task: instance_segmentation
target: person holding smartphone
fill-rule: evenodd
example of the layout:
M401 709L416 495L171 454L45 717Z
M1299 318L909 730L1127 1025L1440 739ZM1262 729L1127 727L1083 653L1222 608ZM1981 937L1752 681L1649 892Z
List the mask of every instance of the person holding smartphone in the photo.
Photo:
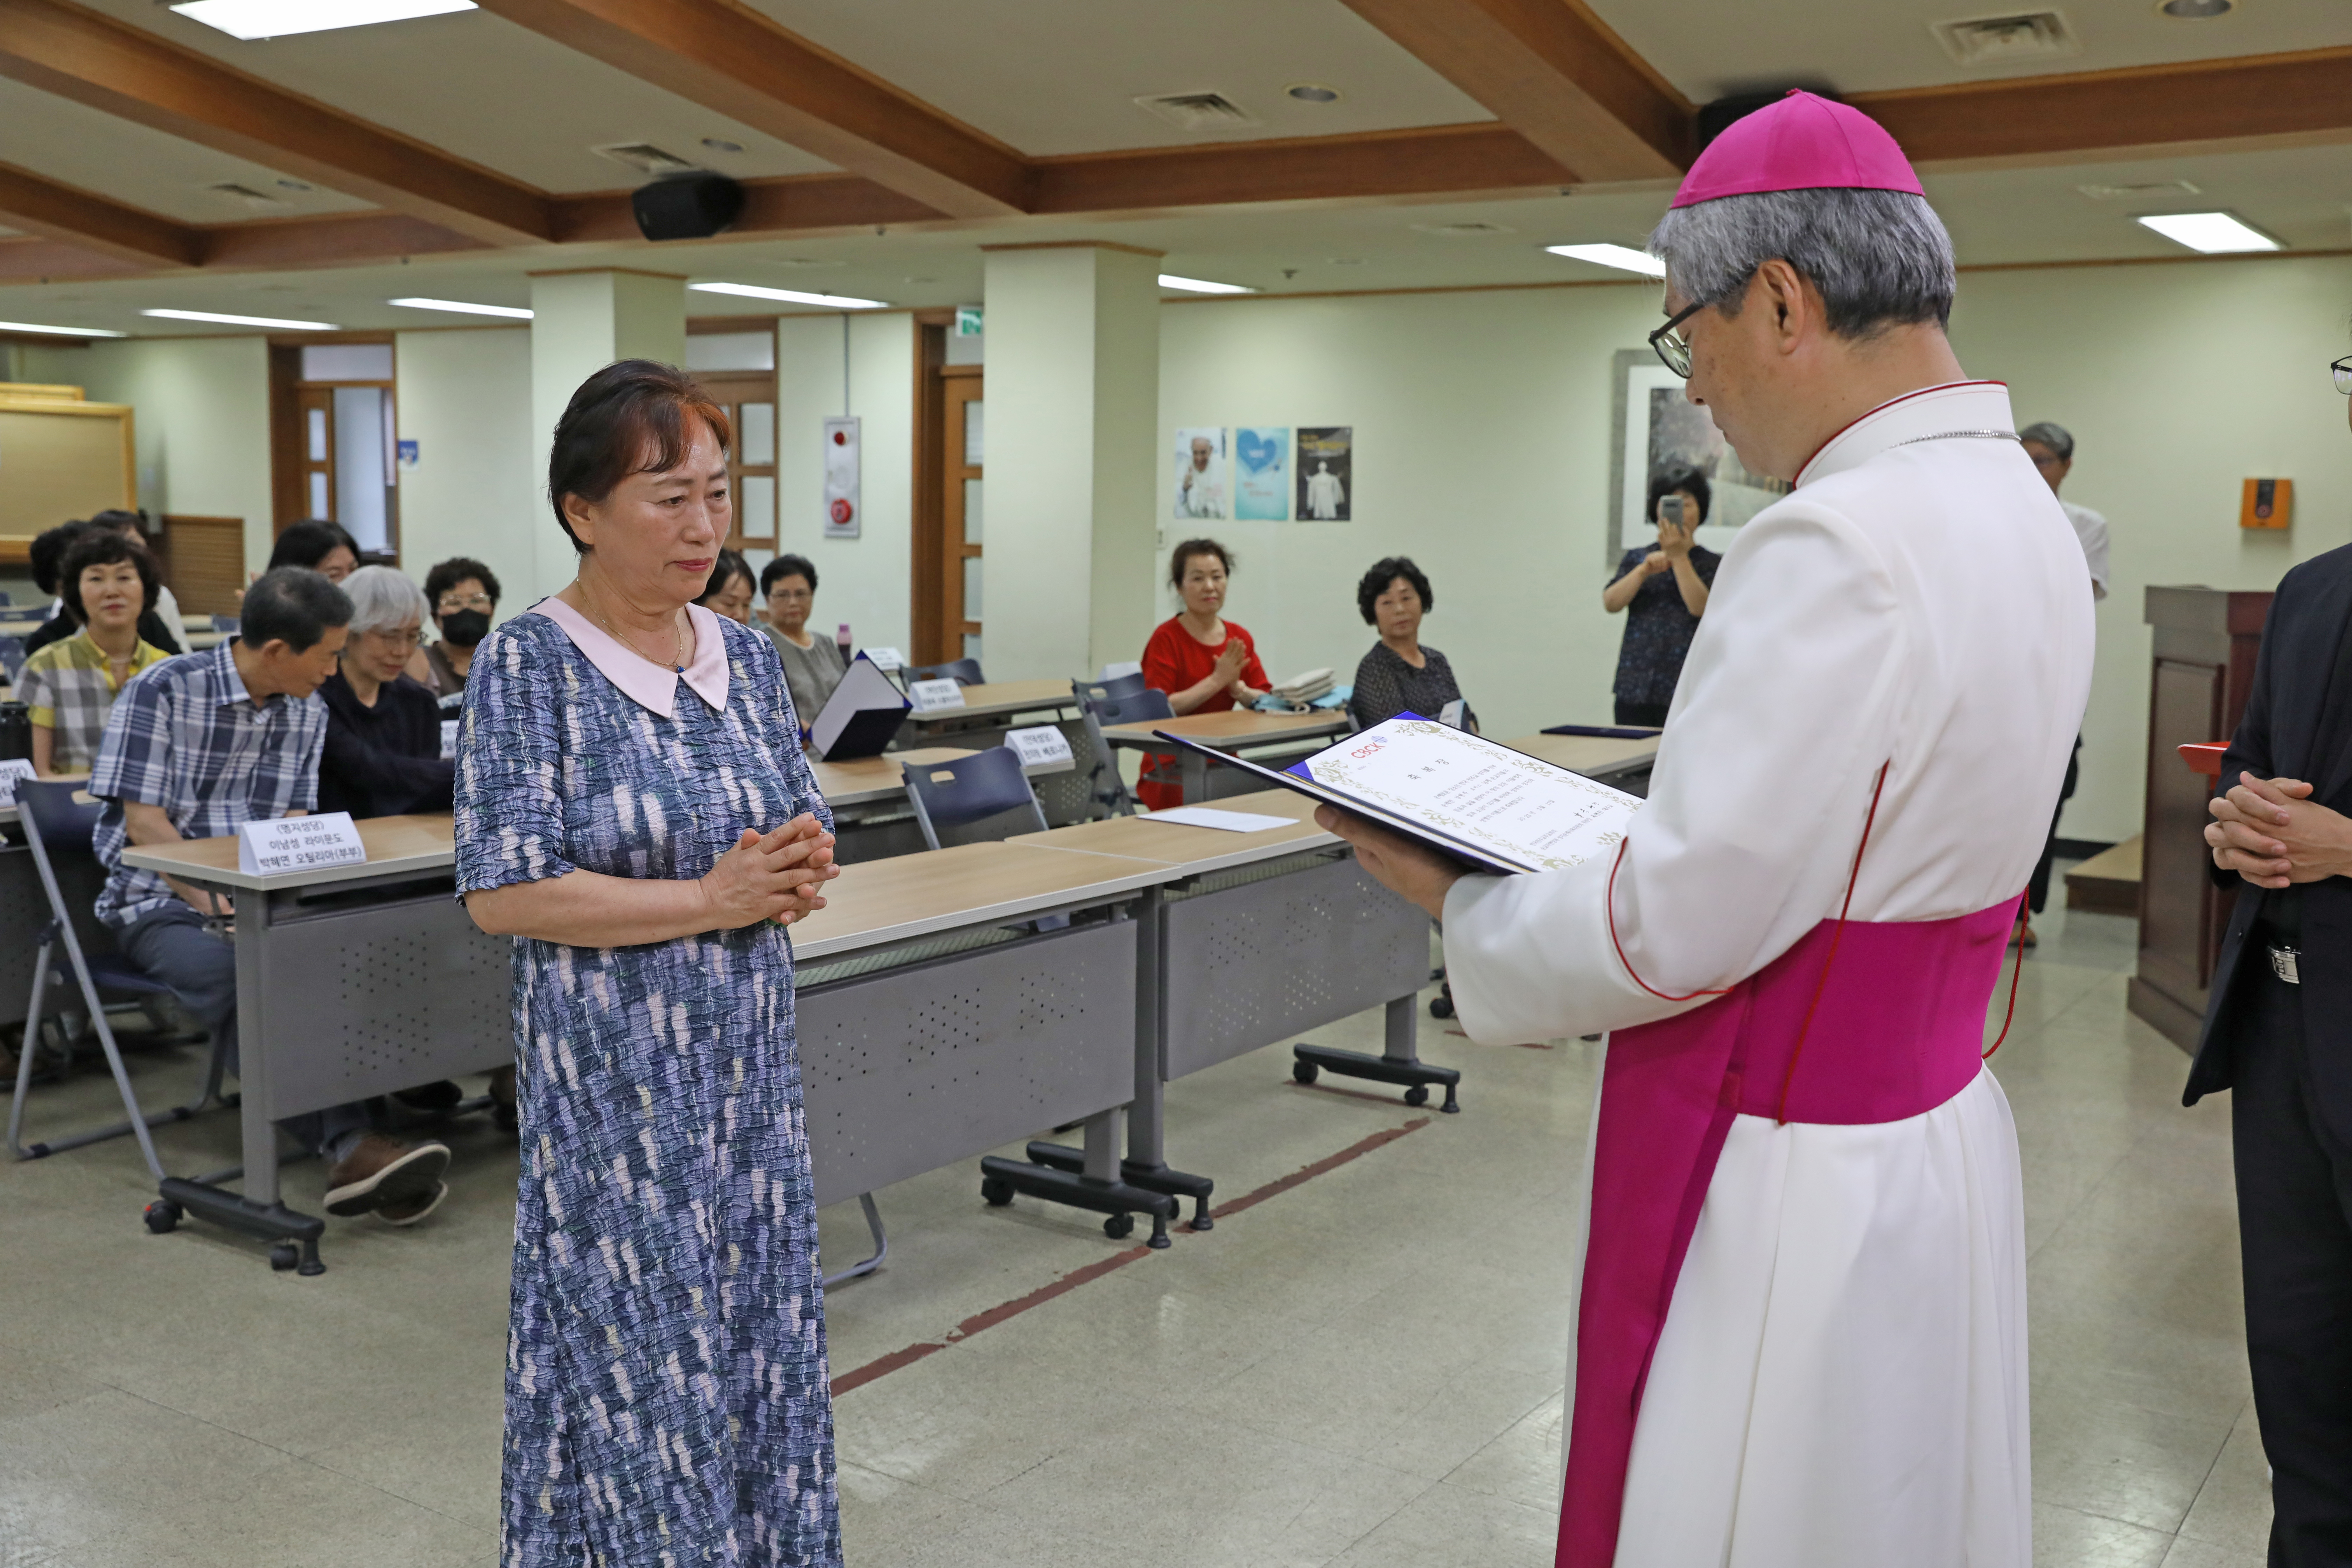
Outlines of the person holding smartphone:
M1629 548L1601 597L1606 612L1629 614L1614 684L1614 721L1621 725L1663 728L1694 635L1705 609L1721 556L1693 542L1696 528L1706 521L1712 490L1706 477L1692 468L1663 471L1654 477L1648 489L1648 510L1659 531L1656 547Z

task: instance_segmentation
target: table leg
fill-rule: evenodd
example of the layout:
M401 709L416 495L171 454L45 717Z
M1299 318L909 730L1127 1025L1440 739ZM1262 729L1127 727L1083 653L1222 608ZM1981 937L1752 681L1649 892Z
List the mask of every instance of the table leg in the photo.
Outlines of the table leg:
M1207 781L1209 765L1207 758L1200 752L1187 750L1181 753L1181 784L1184 805L1204 804L1209 798Z

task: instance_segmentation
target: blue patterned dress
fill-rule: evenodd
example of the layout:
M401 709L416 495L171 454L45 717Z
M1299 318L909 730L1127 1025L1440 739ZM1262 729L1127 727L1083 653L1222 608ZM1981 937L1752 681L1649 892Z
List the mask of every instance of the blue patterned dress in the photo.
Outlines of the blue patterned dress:
M507 1385L501 1563L507 1568L744 1568L841 1563L831 1410L812 1184L794 1035L793 957L784 932L765 923L748 929L604 951L518 938L513 961L521 1153ZM832 825L803 757L777 654L760 634L721 619L730 674L726 706L715 710L681 679L669 720L614 687L547 615L527 614L503 625L478 651L469 679L456 787L457 884L461 894L584 869L638 879L697 878L750 826L766 831L807 810Z

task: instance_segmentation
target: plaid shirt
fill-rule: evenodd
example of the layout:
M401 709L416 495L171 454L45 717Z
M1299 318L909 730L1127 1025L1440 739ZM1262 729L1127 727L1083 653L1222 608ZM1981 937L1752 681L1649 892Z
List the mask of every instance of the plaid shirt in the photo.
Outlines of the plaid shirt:
M160 873L123 866L126 802L159 805L184 838L232 836L241 825L316 808L318 770L327 727L327 708L316 695L298 700L276 694L256 705L236 668L230 640L212 651L170 658L126 683L108 721L88 792L106 803L92 845L110 875L94 911L108 925L125 928L140 916L178 901Z
M54 731L53 769L60 773L81 773L90 768L110 713L118 695L105 653L84 631L38 649L26 661L16 682L17 700L28 705L31 724ZM129 676L134 676L171 656L142 640L135 644Z

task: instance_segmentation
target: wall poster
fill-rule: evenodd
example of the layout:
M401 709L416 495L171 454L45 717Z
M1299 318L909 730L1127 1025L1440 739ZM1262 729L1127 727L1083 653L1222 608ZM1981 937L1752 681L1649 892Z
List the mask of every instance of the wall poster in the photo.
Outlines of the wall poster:
M1234 517L1248 521L1286 521L1290 517L1289 474L1290 430L1286 427L1244 427L1234 431L1235 479Z
M1349 521L1352 514L1352 426L1299 427L1296 431L1297 517L1299 521Z
M1174 520L1224 519L1232 515L1228 504L1228 455L1225 431L1221 427L1179 427L1174 436L1175 479L1172 490L1171 517Z

